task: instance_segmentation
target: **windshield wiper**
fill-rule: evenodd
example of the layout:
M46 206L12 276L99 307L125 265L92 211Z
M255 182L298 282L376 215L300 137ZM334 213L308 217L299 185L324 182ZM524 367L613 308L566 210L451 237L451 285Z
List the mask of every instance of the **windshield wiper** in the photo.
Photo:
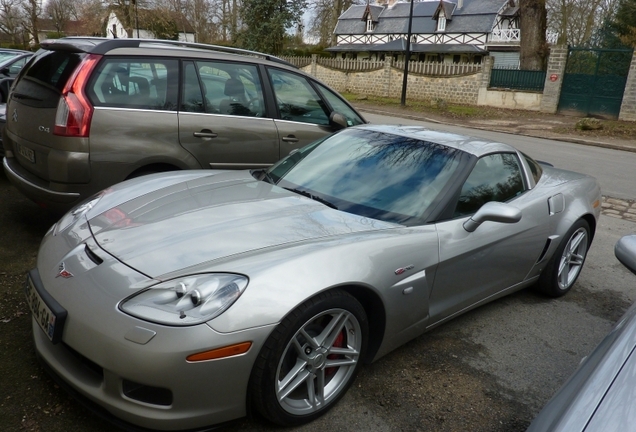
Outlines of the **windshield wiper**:
M291 188L283 188L287 190L304 196L321 203L331 208L338 210L338 207L336 206L332 203L318 196L312 194L307 191Z
M253 177L260 181L260 180L264 180L271 184L275 184L275 182L266 169L259 169L257 170L252 170L251 173Z

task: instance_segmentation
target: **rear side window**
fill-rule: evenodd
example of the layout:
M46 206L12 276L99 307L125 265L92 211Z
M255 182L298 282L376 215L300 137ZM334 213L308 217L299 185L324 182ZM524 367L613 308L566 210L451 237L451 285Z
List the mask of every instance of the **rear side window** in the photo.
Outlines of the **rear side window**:
M108 58L101 63L93 75L88 86L87 93L94 106L164 110L176 110L178 89L178 61L174 59L148 59L142 62L125 59L112 59Z
M189 112L200 112L253 117L265 117L265 106L260 77L255 66L246 64L225 62L197 61L195 62L184 62L184 81L183 85L181 110Z

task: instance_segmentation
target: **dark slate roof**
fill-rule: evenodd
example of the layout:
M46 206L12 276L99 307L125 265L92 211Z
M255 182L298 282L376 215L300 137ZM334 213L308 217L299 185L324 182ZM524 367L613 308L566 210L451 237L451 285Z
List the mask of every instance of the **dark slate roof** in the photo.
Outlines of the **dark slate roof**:
M377 22L379 18L380 15L384 9L382 6L370 5L369 6L369 10L371 14L372 21Z
M463 5L460 9L455 6L459 0L450 0L442 2L446 11L452 9L452 17L447 23L445 33L481 33L490 32L498 14L502 7L507 4L509 0L463 0ZM407 33L410 3L400 2L391 7L383 9L373 34ZM421 1L413 4L413 33L434 33L436 28L436 21L433 17L439 6L440 1ZM367 5L353 5L339 17L335 31L335 35L358 34L366 34L366 24L361 20Z

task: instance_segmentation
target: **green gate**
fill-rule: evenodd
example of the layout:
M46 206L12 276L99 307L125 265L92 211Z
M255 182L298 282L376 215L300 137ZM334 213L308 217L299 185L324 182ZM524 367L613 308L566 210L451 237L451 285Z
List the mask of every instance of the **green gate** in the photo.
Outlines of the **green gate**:
M617 119L619 114L633 52L633 49L604 49L570 48L565 71L558 108L559 113L568 115L589 116L612 119Z

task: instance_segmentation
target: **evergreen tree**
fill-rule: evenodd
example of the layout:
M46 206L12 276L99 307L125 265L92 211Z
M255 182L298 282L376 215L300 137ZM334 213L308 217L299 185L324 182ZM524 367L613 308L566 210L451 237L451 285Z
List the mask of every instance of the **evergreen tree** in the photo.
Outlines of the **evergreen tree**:
M614 27L621 42L626 46L636 48L636 0L621 0L617 12L614 23Z
M299 22L307 5L306 0L243 0L242 5L241 16L245 29L241 35L240 41L244 48L278 55L283 49L286 30Z

